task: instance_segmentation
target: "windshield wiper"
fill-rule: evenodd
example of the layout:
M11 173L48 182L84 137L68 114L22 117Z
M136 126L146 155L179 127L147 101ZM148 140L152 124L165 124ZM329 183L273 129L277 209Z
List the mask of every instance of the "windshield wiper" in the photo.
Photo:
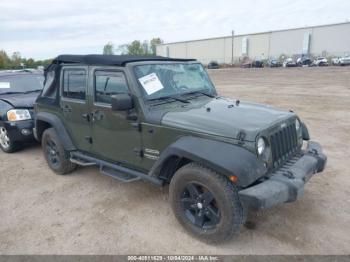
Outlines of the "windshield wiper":
M202 91L192 91L194 92L190 92L183 94L186 95L197 94L201 94L207 96L211 98L213 98L216 96Z
M37 92L41 91L41 89L37 89L35 90L34 90L23 92L24 94Z
M156 98L150 99L148 100L151 101L159 101L168 99L172 99L176 101L178 101L184 103L191 103L187 100L183 99L176 96L165 96L163 97Z
M8 92L0 93L0 95L4 95L17 94L21 94L24 92L19 92L11 91L13 92Z

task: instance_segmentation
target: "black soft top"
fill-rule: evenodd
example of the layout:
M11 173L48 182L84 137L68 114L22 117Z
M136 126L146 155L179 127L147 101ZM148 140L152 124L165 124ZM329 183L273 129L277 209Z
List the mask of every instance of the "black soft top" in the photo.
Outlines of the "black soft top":
M151 61L177 61L181 62L196 61L195 59L178 59L159 56L145 56L123 55L101 55L91 54L89 55L60 55L53 60L51 64L73 63L93 65L97 65L120 66L124 66L128 63L134 62Z

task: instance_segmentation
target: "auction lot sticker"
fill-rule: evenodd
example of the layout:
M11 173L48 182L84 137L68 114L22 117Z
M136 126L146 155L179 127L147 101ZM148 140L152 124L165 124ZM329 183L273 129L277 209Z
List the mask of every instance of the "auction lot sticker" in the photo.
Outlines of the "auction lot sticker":
M150 95L164 88L158 77L155 73L151 73L151 74L145 76L138 79L148 95Z
M9 89L10 87L10 83L8 82L0 82L0 89Z

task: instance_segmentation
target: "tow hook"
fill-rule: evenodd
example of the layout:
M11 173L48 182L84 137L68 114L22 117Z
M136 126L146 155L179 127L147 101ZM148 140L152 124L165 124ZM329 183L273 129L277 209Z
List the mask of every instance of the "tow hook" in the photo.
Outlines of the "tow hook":
M293 173L290 171L288 170L284 172L283 175L288 178L290 179L294 179L295 177Z
M318 155L318 151L317 150L313 148L314 149L309 150L309 153L316 155Z

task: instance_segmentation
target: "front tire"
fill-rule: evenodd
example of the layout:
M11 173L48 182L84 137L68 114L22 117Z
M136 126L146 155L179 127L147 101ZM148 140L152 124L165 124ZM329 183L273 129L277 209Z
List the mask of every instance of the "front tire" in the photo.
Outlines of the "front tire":
M54 128L49 128L44 131L42 138L42 145L44 156L50 168L56 173L60 175L64 175L72 172L76 168L76 164L72 163L70 160L69 153L64 148Z
M8 134L8 133L5 127L1 126L0 127L0 147L4 153L12 153L16 152L21 149L21 145L17 142L13 141L12 140Z
M175 174L170 184L170 200L174 214L182 226L193 235L201 240L211 243L218 243L229 239L238 234L244 221L244 211L238 196L238 188L225 177L207 168L195 163L191 163L179 169Z

